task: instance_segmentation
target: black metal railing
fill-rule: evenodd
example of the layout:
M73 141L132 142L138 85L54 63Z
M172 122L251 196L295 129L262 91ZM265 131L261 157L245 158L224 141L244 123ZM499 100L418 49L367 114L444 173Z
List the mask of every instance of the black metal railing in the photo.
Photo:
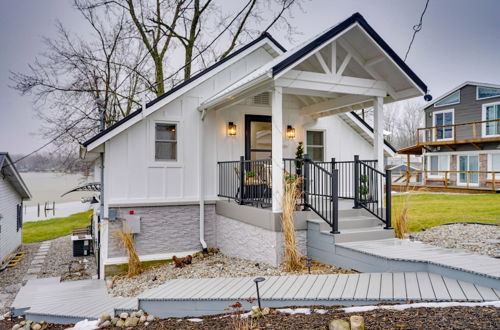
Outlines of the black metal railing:
M363 208L365 209L384 223L386 229L391 229L391 181L392 179L390 170L386 170L385 173L378 170L365 161L359 160L359 156L354 156L354 208Z
M234 200L241 204L252 204L256 206L267 207L272 206L272 184L271 180L272 164L272 159L254 160L245 160L242 155L239 161L224 161L218 162L218 167L219 183L218 196Z
M312 161L306 154L304 161L304 205L306 210L311 209L326 222L331 226L331 233L339 233L338 226L338 170L334 169L333 171L329 170L328 166Z

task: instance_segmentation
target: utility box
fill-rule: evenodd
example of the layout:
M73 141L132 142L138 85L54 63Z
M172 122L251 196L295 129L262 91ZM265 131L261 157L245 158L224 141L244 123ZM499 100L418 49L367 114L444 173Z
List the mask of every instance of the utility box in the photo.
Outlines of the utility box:
M87 256L91 254L92 252L92 236L90 235L72 235L71 238L73 245L73 257Z
M130 230L131 233L134 234L140 233L140 216L134 215L129 215L131 214L123 216L125 220L123 223L123 227L128 226Z

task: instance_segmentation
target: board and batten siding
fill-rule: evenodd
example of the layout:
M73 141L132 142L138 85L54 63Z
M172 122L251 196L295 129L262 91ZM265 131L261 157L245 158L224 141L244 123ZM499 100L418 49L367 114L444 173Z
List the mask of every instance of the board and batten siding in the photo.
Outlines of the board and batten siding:
M8 181L4 179L0 179L0 213L1 217L0 222L1 229L0 236L0 261L10 254L21 245L22 239L22 230L17 231L17 205L22 203L21 197L18 193Z
M264 48L259 48L179 97L111 139L105 145L105 205L156 203L168 202L173 203L191 202L199 200L198 185L198 150L200 113L197 108L203 101L270 61L274 58ZM158 162L154 160L154 129L156 121L177 123L178 162ZM207 173L215 173L217 163L215 117L207 115L204 124L203 146L204 150L203 165ZM216 175L205 175L205 198L216 199Z
M500 101L500 97L494 97L480 100L476 100L476 85L466 85L460 89L460 103L435 107L431 105L425 108L425 123L426 127L433 127L433 114L434 112L452 109L454 110L454 123L458 124L482 121L482 105ZM457 139L471 137L472 128L469 126L464 127L459 127L457 130ZM477 133L479 138L482 134L482 129L481 125L477 125Z

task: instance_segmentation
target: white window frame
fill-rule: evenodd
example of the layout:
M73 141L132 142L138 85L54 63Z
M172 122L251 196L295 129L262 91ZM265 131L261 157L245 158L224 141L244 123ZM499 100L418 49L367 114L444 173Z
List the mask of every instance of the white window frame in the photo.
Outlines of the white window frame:
M489 105L490 106L500 105L500 101L495 102L482 104L482 121L486 121L486 109ZM482 131L482 136L483 138L494 137L499 137L500 135L500 131L498 132L499 134L495 134L487 135L486 132L486 123L482 123L481 127Z
M469 163L469 157L477 157L478 161L478 171L480 171L480 163L481 165L480 158L480 154L459 154L457 155L456 156L456 167L457 171L460 171L460 157L467 157L467 167ZM457 186L467 186L467 182L461 182L460 179L460 172L457 172L456 181ZM480 180L480 175L478 172L478 182L476 183L469 183L469 186L479 186Z
M436 127L436 114L451 112L453 117L452 124L450 125L455 125L455 115L454 108L450 109L445 109L437 111L433 111L432 113L433 127ZM442 141L453 140L454 138L454 132L455 128L456 127L452 126L452 133L450 138L443 138L441 139L437 138L437 133L435 141ZM437 128L433 128L432 133L431 131L432 136L431 141L434 141L434 130Z
M321 132L323 135L323 146L322 144L323 150L323 160L320 161L325 161L326 153L326 130L322 129L306 129L305 135L306 145L305 152L306 154L309 146L314 147L320 147L320 145L310 145L308 140L307 138L308 132Z
M499 98L500 96L500 95L485 97L480 98L479 95L479 88L496 89L500 89L500 88L492 87L480 86L476 86L476 100L484 100L492 98Z
M500 157L500 153L488 153L487 156L487 171L493 171L493 156L495 155L499 157ZM500 173L496 173L498 174L495 174L495 179L496 181L500 181ZM492 173L488 173L486 178L491 180L493 178L493 174Z
M149 149L150 157L149 155L150 162L149 167L183 167L183 129L182 124L180 120L150 120L149 131L150 132L148 140L150 145ZM156 143L156 124L176 124L176 132L177 154L176 160L157 160L155 147Z
M450 93L444 97L439 100L435 101L434 105L434 108L446 107L447 106L458 104L461 102L461 90L459 89L455 91L451 93ZM444 99L450 96L458 91L458 101L453 103L449 103L441 105L436 105L436 103L438 103Z
M426 161L427 177L430 178L444 178L445 174L443 173L439 173L435 175L432 174L431 163L431 157L433 156L446 158L446 169L442 170L444 171L449 171L450 167L450 155L433 154L430 154L426 155ZM438 164L438 171L440 171L439 168L439 161Z

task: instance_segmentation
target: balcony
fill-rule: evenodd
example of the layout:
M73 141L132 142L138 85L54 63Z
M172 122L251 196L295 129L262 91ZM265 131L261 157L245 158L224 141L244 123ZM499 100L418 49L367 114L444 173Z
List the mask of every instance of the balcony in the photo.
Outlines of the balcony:
M455 149L454 145L466 144L470 144L479 150L483 149L485 143L500 142L500 119L495 119L466 123L420 128L417 131L417 145L411 148L417 147L438 146L446 146L454 151Z

